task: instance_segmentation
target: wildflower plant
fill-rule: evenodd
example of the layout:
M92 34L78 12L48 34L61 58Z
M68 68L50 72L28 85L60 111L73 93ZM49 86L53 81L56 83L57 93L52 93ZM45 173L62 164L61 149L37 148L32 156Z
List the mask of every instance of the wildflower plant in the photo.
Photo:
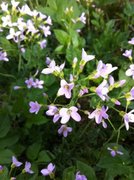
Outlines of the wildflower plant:
M65 0L64 3L60 0L34 1L26 1L26 2L11 0L11 2L1 2L0 7L0 64L1 70L0 75L1 79L0 100L1 107L0 116L1 123L0 128L0 150L1 154L0 163L0 179L51 179L56 180L60 179L65 180L96 180L99 174L101 179L115 179L113 178L132 179L134 176L133 165L133 150L132 139L134 119L134 64L133 59L134 55L133 51L134 39L132 35L133 23L133 10L134 4L128 1L123 3L111 1L103 2L97 0L93 1ZM114 7L119 7L119 14L112 15L110 7L115 11Z

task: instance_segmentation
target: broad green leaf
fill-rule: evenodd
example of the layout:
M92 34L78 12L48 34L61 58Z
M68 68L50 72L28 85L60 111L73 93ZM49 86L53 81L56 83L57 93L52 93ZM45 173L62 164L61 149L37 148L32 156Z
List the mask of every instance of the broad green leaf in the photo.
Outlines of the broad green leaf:
M33 161L34 160L38 157L38 154L40 150L41 146L41 144L37 143L33 143L35 144L30 145L27 150L26 153L26 154L29 159Z
M77 161L77 170L81 172L83 174L90 180L96 180L96 178L94 170L92 167L80 161Z
M3 138L5 135L6 137L6 135L8 132L10 128L10 121L7 115L0 114L0 138Z
M75 173L74 175L75 171L75 167L73 165L72 167L66 168L63 173L63 179L61 180L74 180L75 178Z
M62 45L67 45L70 41L70 37L68 33L62 30L56 29L55 28L54 32L57 39Z
M40 152L38 156L37 162L40 163L50 162L53 158L54 159L53 153L52 155L50 152L44 150Z
M11 163L12 156L14 155L12 151L8 149L3 149L1 150L0 151L0 164L7 164Z
M0 149L1 149L12 146L13 145L19 140L19 136L17 135L15 135L7 134L7 136L1 139L0 140Z

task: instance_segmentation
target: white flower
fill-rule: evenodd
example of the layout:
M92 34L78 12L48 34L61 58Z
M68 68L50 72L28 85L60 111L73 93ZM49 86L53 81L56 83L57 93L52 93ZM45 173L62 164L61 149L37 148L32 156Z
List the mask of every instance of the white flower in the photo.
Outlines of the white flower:
M134 110L132 110L128 113L127 113L123 116L126 129L127 130L129 130L129 122L130 122L134 123L134 113L133 115Z
M73 106L69 108L61 108L59 112L59 113L61 117L61 124L66 124L69 120L71 116L72 118L73 119L78 122L81 120L81 116L77 113L78 110L79 109Z
M134 64L131 64L128 70L126 72L127 77L128 76L132 76L133 80L134 78Z
M83 47L82 50L82 60L85 62L87 62L94 59L96 57L93 55L87 55L87 54L84 49Z

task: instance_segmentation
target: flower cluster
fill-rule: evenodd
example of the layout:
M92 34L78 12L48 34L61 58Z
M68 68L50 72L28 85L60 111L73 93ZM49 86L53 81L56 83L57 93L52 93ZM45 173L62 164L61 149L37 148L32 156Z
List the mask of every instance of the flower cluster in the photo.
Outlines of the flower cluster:
M26 4L21 7L20 4L20 2L13 0L11 0L11 10L9 10L9 4L5 2L2 2L0 6L3 13L3 15L1 18L1 32L6 33L6 39L18 44L18 49L19 47L22 52L25 52L24 46L25 46L27 41L28 42L34 41L35 38L37 43L38 44L39 44L41 49L45 48L47 43L46 37L47 38L50 34L51 36L50 26L52 25L52 21L50 17L51 16L46 16L46 15L36 10L31 10L29 6Z

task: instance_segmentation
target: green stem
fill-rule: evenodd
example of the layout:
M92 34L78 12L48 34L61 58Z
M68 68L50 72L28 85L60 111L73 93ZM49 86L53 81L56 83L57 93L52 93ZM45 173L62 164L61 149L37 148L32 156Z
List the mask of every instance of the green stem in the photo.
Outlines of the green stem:
M19 51L19 58L18 71L20 71L21 70L21 66L22 62L21 53Z
M93 121L89 121L83 130L79 137L80 138L81 138L88 128L92 122Z
M114 126L110 120L108 118L108 121L113 129L114 129L115 132L116 130Z
M16 79L13 75L0 73L1 76L12 78L16 80Z

